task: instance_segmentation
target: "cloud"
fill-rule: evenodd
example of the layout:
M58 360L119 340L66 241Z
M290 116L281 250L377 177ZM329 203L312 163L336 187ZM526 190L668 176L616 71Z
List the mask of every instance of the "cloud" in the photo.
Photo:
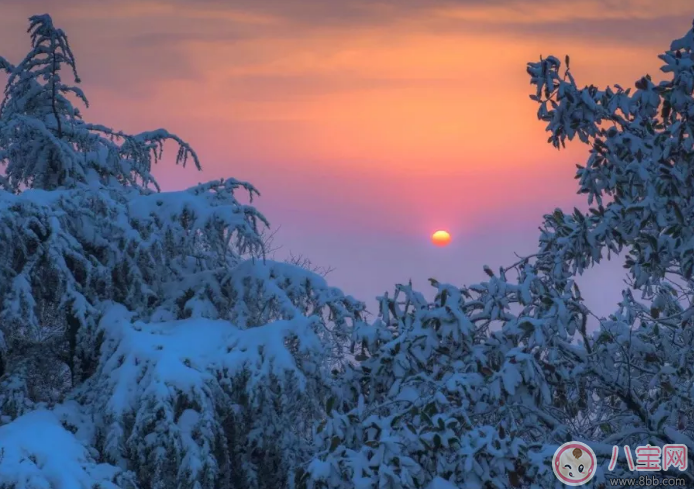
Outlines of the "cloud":
M254 75L233 76L229 78L227 86L235 98L246 101L262 100L268 102L274 99L286 101L286 100L326 96L340 94L386 90L413 89L435 89L440 88L449 89L461 86L461 80L454 78L437 78L423 77L415 79L409 78L383 78L364 76L352 78L346 78L338 75L330 76L323 74L291 75Z
M299 24L306 31L363 29L377 27L406 26L410 32L440 32L440 28L462 28L488 34L494 33L528 35L541 35L552 34L580 39L589 33L593 38L607 39L626 44L652 42L650 34L673 27L684 34L691 25L690 20L694 13L689 0L670 0L666 2L654 2L650 0L385 0L350 0L336 1L314 0L244 0L231 3L225 0L165 0L166 5L174 5L182 14L212 17L231 12L244 12L246 17L269 20L281 29L292 29ZM303 35L300 30L295 36Z
M3 17L0 21L0 45L8 59L18 59L28 47L28 37L23 33L28 15L49 9L55 20L70 35L85 85L138 98L146 97L166 83L199 83L207 77L221 77L228 88L240 96L302 97L356 90L368 90L430 82L432 86L448 83L440 72L424 74L422 83L414 72L401 66L407 58L416 67L429 62L413 41L426 37L430 41L420 45L437 50L430 38L457 39L477 37L480 43L506 42L519 37L532 42L562 39L592 44L604 42L627 48L657 47L664 50L673 36L683 35L691 25L688 16L694 12L685 0L655 3L650 0L315 0L103 0L97 3L84 0L62 0L60 4L35 0L3 0ZM376 59L359 62L349 58L349 50ZM455 51L467 54L473 47L469 44ZM441 42L440 49L450 49L450 42ZM393 71L393 77L383 77L386 68Z
M608 42L613 46L633 47L638 48L646 46L661 46L662 50L667 49L673 37L682 37L692 26L691 16L694 16L694 10L682 8L680 12L674 13L648 15L644 12L638 15L628 11L608 10L603 16L594 9L590 2L586 2L584 10L577 4L577 14L567 10L532 11L516 14L505 9L496 12L484 9L473 11L459 10L439 12L439 17L431 22L431 26L436 26L436 31L442 33L462 32L539 40L544 39L566 39L590 44Z
M49 11L57 25L67 32L78 63L78 69L87 89L94 88L117 92L126 97L142 98L161 88L162 83L200 81L202 76L195 62L195 51L190 47L197 43L228 45L263 33L257 27L268 22L256 15L227 9L224 15L213 14L202 8L194 10L192 4L186 9L177 8L176 2L128 1L103 0L98 3L81 0L64 0L59 5L53 4L47 9L47 2L33 1L2 0L4 13L0 19L0 37L1 55L11 60L19 60L29 50L29 37L25 32L28 25L28 17L39 12Z
M573 22L595 21L592 34L608 38L613 36L620 38L625 29L614 35L608 20L612 20L625 26L644 27L657 27L663 18L684 18L694 14L689 0L670 0L666 2L647 0L354 0L331 1L319 0L154 0L102 0L98 3L85 0L64 0L48 9L56 18L91 21L106 20L123 25L126 34L139 24L140 30L171 30L172 24L176 33L203 41L209 38L224 37L220 29L243 29L248 36L259 37L292 33L294 37L301 37L305 32L294 30L298 24L308 31L393 26L404 22L409 28L428 30L448 21L475 22L487 29L516 30L524 34L527 25L545 25L539 31L552 29L548 24L556 24L555 30L563 32L562 25ZM34 13L48 2L35 0L2 0L9 10ZM127 18L128 26L121 24Z
M691 20L681 15L673 15L650 18L585 19L568 20L533 24L507 24L510 31L527 36L577 39L582 41L591 42L608 41L622 45L639 47L644 46L653 46L664 52L668 47L673 38L684 36L691 27Z
M124 45L133 49L149 48L166 49L183 45L192 42L217 43L228 43L248 39L248 36L239 32L227 31L222 32L208 31L199 32L191 31L183 32L155 31L141 34L131 35L125 40Z

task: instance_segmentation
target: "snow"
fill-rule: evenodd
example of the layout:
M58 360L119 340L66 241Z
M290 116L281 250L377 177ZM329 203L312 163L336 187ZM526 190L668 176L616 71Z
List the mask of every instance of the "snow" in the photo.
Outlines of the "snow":
M459 489L458 487L447 480L446 480L438 476L434 478L429 486L428 485L429 489Z
M96 483L102 489L120 489L112 482L121 471L117 468L106 464L97 464L89 454L88 449L63 427L54 413L44 410L36 410L18 418L11 423L0 427L0 486L6 485L15 489L93 489Z
M183 393L203 389L206 383L214 378L213 371L225 371L232 375L246 368L252 368L258 382L272 374L281 375L286 371L295 371L296 363L285 347L285 340L289 335L308 337L311 321L307 319L290 322L280 321L244 330L239 329L227 321L198 318L186 320L153 323L131 322L128 311L114 304L103 316L102 325L106 333L105 343L107 359L101 369L107 380L109 389L113 394L109 401L109 411L119 415L135 407L142 397L149 395L166 395L170 387Z
M549 464L556 447L574 438L592 445L601 463L594 484L602 483L611 445L683 443L694 453L692 285L694 241L690 114L693 106L692 30L661 58L674 79L657 86L647 76L637 82L637 90L579 88L570 72L560 73L561 61L550 56L528 66L539 118L547 122L551 143L558 147L575 138L592 146L588 162L577 170L580 192L588 196L589 213L555 211L544 216L536 253L504 268L483 267L490 280L462 287L431 281L436 293L431 301L409 283L379 297L379 316L367 323L362 303L328 284L324 278L298 265L265 260L262 228L269 223L254 206L240 204L234 192L258 193L250 184L231 179L208 182L180 192L160 192L150 172L166 140L178 144L177 164L190 159L199 167L198 155L182 139L162 129L130 135L84 121L68 95L83 93L59 77L52 61L77 73L66 35L46 16L31 17L32 50L16 67L0 57L0 68L10 74L0 112L0 334L0 484L15 489L271 489L281 487L478 489L484 487L536 489L557 486ZM589 310L574 280L610 252L624 258L629 281L613 314L601 319ZM587 320L597 321L597 331L587 331Z

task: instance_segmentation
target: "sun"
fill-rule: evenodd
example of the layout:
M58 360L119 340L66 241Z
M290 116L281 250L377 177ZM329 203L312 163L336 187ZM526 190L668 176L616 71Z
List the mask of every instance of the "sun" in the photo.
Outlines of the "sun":
M434 232L431 238L432 243L438 246L444 246L448 245L451 241L451 237L450 233L444 230L439 230Z

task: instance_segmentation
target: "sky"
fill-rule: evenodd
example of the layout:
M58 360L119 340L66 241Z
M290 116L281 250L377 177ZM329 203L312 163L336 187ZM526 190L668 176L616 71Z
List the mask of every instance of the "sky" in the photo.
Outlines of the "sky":
M203 172L162 162L154 172L164 190L180 189L223 176L252 182L262 193L256 203L275 229L276 258L299 253L321 266L330 267L329 282L371 305L375 296L411 279L416 287L427 291L429 277L463 286L485 279L481 266L500 267L535 251L543 213L584 205L584 198L576 195L575 164L586 161L587 148L576 142L560 153L548 144L543 124L537 120L525 64L542 56L570 54L572 70L579 84L630 86L646 72L658 77L659 54L691 27L694 8L688 0L231 0L99 0L0 0L0 55L17 62L28 50L27 17L46 12L67 32L90 105L84 118L130 132L165 127L191 143L201 158ZM614 261L591 270L579 280L590 307L601 315L615 310L623 278L621 263ZM441 227L452 233L452 244L443 249L430 244L430 234Z

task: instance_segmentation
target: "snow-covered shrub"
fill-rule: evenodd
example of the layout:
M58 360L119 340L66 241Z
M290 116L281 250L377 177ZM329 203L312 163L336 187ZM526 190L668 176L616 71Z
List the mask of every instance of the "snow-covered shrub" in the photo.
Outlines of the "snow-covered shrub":
M141 488L273 488L285 486L294 466L308 458L313 421L324 419L324 404L334 386L335 373L343 369L353 327L361 325L362 304L329 287L322 277L294 265L265 261L261 232L267 221L253 206L239 203L234 192L258 193L250 184L231 179L210 182L177 192L161 192L150 172L167 140L179 145L177 163L193 162L199 169L198 157L186 142L162 129L133 135L84 121L73 101L88 102L81 90L60 77L66 67L79 82L67 37L46 14L30 18L32 50L16 67L0 57L0 67L10 74L0 109L0 165L5 166L0 185L0 413L0 434L13 433L26 423L33 423L35 412L53 412L65 430L53 429L70 446L61 457L72 457L80 487L127 487L127 480ZM12 472L25 441L13 436L1 441L13 458L0 459L0 487L36 489L58 484L47 472L34 481ZM70 440L69 419L82 416L89 420L79 437Z
M517 487L538 489L562 486L549 467L555 448L570 440L587 441L598 456L597 476L585 487L615 487L605 479L632 475L625 462L608 471L613 446L684 444L688 449L688 467L694 466L694 224L694 30L689 32L660 57L672 78L657 85L647 75L636 82L636 89L578 87L568 68L562 76L560 60L552 56L527 66L536 92L530 97L541 105L537 116L548 123L549 141L559 148L576 136L591 147L587 165L578 167L579 192L588 195L589 213L556 211L544 217L537 253L497 272L485 266L489 281L461 288L433 283L439 293L430 304L408 286L399 286L394 298L383 297L379 319L364 340L360 364L345 371L342 395L330 404L330 416L316 428L317 455L298 471L301 486L311 488L434 488L447 481L453 486L468 489ZM574 278L610 254L624 253L630 282L615 313L598 319L586 306ZM689 486L694 485L693 473L671 469L661 476L683 478ZM597 323L594 332L588 329L589 320Z

